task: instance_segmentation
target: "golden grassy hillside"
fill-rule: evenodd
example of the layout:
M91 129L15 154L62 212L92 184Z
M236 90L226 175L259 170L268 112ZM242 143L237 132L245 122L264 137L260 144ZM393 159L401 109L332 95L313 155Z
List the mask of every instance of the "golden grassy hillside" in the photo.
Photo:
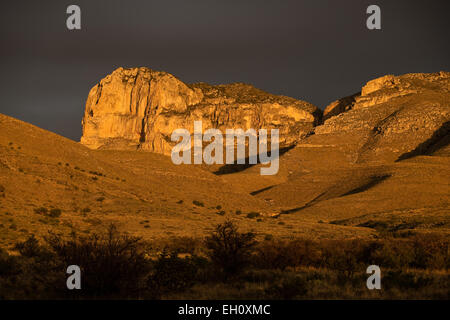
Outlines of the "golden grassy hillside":
M217 175L201 166L174 166L169 157L148 152L128 151L91 150L73 141L4 115L0 115L0 240L2 246L7 247L31 234L42 236L50 230L66 233L73 231L89 233L102 229L112 222L117 223L121 229L149 240L183 236L200 237L211 231L214 225L227 219L234 220L242 230L252 230L262 237L269 235L286 239L299 237L340 239L357 237L372 238L380 231L413 230L419 232L449 232L449 158L444 156L420 156L387 165L348 164L336 148L314 144L314 137L281 156L279 173L275 176L259 176L259 165L237 173Z

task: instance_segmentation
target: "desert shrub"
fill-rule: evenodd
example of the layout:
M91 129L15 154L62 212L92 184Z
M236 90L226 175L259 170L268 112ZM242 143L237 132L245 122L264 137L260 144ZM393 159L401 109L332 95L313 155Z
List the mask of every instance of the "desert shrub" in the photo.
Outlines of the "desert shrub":
M17 257L11 256L7 253L4 249L0 248L0 277L12 276L18 274L20 271L20 266Z
M261 215L257 212L251 212L247 214L247 218L251 218L249 219L255 218L260 216Z
M110 225L105 234L94 234L88 237L83 237L73 234L72 237L66 240L59 235L51 234L46 239L47 244L63 263L66 266L74 264L80 266L83 277L83 289L81 294L86 297L137 297L144 288L142 286L150 270L150 263L145 257L145 253L142 249L142 243L140 238L120 234L114 225Z
M155 262L153 268L154 270L147 283L148 285L148 291L152 296L152 298L161 298L162 295L186 290L194 284L197 269L194 262L191 258L179 258L176 252L167 253L169 252L164 251Z
M0 193L6 192L5 191L5 187L2 185L0 185Z
M223 216L227 213L223 210L220 211L216 212L216 214Z
M301 276L290 276L292 277L287 277L280 282L276 282L272 283L269 287L265 289L265 293L269 299L276 299L289 300L300 297L306 295L307 291L307 282L305 278Z
M54 208L52 209L51 209L48 215L53 218L56 218L61 216L62 212L62 210L58 208Z
M60 280L65 278L64 269L60 262L54 254L39 244L38 240L33 237L35 236L30 236L26 241L17 243L14 250L19 251L20 255L9 256L0 253L0 270L2 264L4 272L6 267L11 269L5 274L0 271L0 299L53 299L62 297L58 293L62 292L59 288L60 284L65 282Z
M91 209L87 207L85 208L84 208L80 211L83 213L87 213L91 212Z
M415 235L410 238L402 239L388 238L378 242L377 246L371 245L373 247L370 251L370 260L389 268L398 269L412 268L427 269L447 269L450 267L449 260L449 241L443 236L422 234L424 235Z
M322 264L327 268L336 271L340 280L345 281L350 278L352 278L357 271L364 270L366 266L358 259L359 255L357 250L359 249L358 240L352 241L329 241L322 244Z
M35 208L34 211L35 213L45 215L54 218L56 218L60 216L62 212L61 209L55 208L51 209L50 212L47 208L43 207L39 207L41 208Z
M197 206L204 207L204 203L200 201L196 200L193 200L193 204Z
M413 267L427 269L450 269L449 244L449 240L445 236L441 236L429 234L424 234L415 236L412 240L412 244L414 255L414 259L411 265Z
M96 199L96 201L101 202L105 200L105 198L104 197L100 197Z
M279 241L268 241L259 245L256 249L256 253L252 259L252 263L254 267L262 269L278 269L283 270L290 266L296 265L297 258L291 254L286 243Z
M302 266L312 266L319 267L321 263L321 257L318 244L308 240L280 241L273 241L269 236L269 239L261 243L257 247L256 252L253 258L253 264L256 268L265 269L278 269L283 270L289 267L294 268Z
M17 243L14 248L19 254L10 255L0 248L0 299L50 299L73 298L78 299L105 298L172 298L207 297L224 298L231 297L247 299L257 297L272 299L335 298L417 298L448 299L449 287L448 283L449 253L448 240L445 235L427 234L404 239L388 238L373 240L279 240L269 239L256 243L253 233L240 233L234 224L228 221L217 226L210 236L204 240L187 237L164 239L148 244L139 239L120 234L113 225L104 233L81 237L74 234L69 237L50 234L42 246L32 234L27 240ZM371 263L382 267L382 291L377 293L365 291L366 269ZM82 270L82 290L68 291L65 284L67 266L72 264L79 265ZM149 247L157 253L163 248L168 248L153 261L147 257ZM207 259L198 256L207 253ZM46 220L55 222L45 214Z
M35 213L40 214L46 214L48 213L48 209L44 207L38 207L40 208L35 208L34 211Z
M21 256L28 257L34 257L38 256L43 253L42 252L42 248L39 243L39 242L35 237L34 235L31 235L28 239L22 242L19 242L15 244L14 249L18 251L19 252Z
M381 265L390 268L400 269L410 266L414 259L414 250L410 241L402 241L384 240L381 245L374 249L371 253L371 257L375 264Z
M163 241L159 244L159 248L171 252L176 252L177 254L182 253L186 253L194 255L202 250L202 242L200 239L184 236L182 237L176 237L172 238L168 241Z
M226 275L236 274L242 270L250 261L251 252L256 244L255 239L255 234L251 233L242 233L238 232L237 227L230 221L226 221L225 223L217 225L214 232L205 239L205 245L208 250L209 248L208 256L216 267Z
M429 285L433 282L431 275L414 273L402 270L388 270L383 276L383 283L386 289L396 288L397 289L419 289L425 287Z

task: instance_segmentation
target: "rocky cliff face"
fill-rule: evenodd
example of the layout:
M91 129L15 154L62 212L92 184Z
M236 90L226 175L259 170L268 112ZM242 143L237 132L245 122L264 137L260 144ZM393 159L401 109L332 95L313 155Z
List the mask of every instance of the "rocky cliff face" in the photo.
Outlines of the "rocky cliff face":
M419 153L437 144L448 135L448 123L450 119L450 72L441 72L430 74L408 74L400 76L389 75L370 81L364 86L359 94L339 100L328 106L324 114L325 123L315 128L316 140L331 141L340 145L351 153L350 158L357 162L374 161L393 161L403 157L408 153Z
M103 79L91 89L87 99L84 117L82 121L83 131L81 143L95 149L101 148L122 149L136 148L170 155L173 144L170 139L172 132L178 128L187 128L192 134L194 121L202 120L204 129L217 128L223 131L230 128L280 129L280 145L292 145L308 134L320 121L321 113L319 109L309 103L291 98L269 94L246 84L239 83L214 86L203 83L189 85L184 83L169 73L153 71L147 68L135 68L129 69L119 68Z
M322 115L320 110L309 103L282 96L276 96L242 83L212 86L205 83L186 84L169 74L144 68L123 69L119 68L99 82L89 93L84 117L82 143L92 148L127 149L141 149L169 155L174 144L169 137L176 128L186 128L193 134L193 121L202 120L204 129L217 128L223 131L230 128L279 129L281 147L315 140L316 145L332 145L341 150L351 162L382 161L394 161L405 156L426 151L447 137L450 117L450 73L444 72L429 74L408 74L400 76L388 75L368 82L357 94L337 100L329 105Z

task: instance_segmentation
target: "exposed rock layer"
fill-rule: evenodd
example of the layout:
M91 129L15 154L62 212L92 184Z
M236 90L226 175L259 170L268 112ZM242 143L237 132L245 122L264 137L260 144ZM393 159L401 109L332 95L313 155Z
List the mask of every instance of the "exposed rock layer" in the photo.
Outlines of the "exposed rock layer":
M356 162L369 161L391 161L399 159L404 154L413 151L422 144L437 144L442 139L450 117L450 73L446 72L427 74L408 74L400 76L389 75L370 81L362 89L361 94L339 100L327 107L325 114L325 123L315 128L316 139L325 141L338 140L340 145L351 153L350 157ZM329 117L328 115L334 112L335 116ZM354 142L354 147L350 146Z
M188 85L168 73L154 71L147 68L139 68L127 69L119 68L99 82L89 93L83 120L83 135L80 142L94 149L103 148L120 149L137 148L165 154L169 154L174 143L170 139L172 132L178 128L188 129L192 134L194 121L203 120L203 130L216 127L224 132L229 128L256 129L271 129L276 128L280 130L280 145L294 145L299 139L312 131L313 127L319 123L321 114L320 110L309 103L291 98L269 94L252 86L240 83L214 86L203 83Z
M400 76L389 75L369 81L362 89L360 93L337 100L328 106L323 113L323 123L320 110L310 103L283 96L276 96L242 83L214 86L203 83L188 85L169 74L144 68L125 69L119 68L99 82L89 93L83 123L82 143L92 148L127 149L141 149L170 155L173 144L170 138L173 131L178 128L186 128L193 134L193 121L202 120L204 129L217 128L223 131L230 128L280 129L280 145L293 145L302 140L302 144L309 141L322 145L332 144L345 151L347 158L354 162L377 161L394 161L411 152L415 153L427 146L443 145L439 141L450 119L450 73L446 72L427 74L408 74ZM315 132L314 139L303 139Z

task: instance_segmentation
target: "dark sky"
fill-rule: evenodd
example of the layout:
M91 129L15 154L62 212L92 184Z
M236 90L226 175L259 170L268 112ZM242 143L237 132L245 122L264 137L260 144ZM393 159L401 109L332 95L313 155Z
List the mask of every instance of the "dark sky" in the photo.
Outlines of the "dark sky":
M363 0L255 1L209 0L119 1L115 0L33 1L2 1L0 17L1 112L78 141L81 134L81 121L88 92L99 80L120 66L129 67L144 66L169 72L186 82L206 81L212 84L245 82L272 93L285 95L308 101L323 109L331 101L358 91L365 82L378 76L414 72L450 71L450 18L450 0L413 1L409 0L367 1ZM66 27L66 7L71 4L78 4L82 11L82 31L69 31ZM380 5L382 14L382 31L371 31L366 28L366 8L371 4Z

